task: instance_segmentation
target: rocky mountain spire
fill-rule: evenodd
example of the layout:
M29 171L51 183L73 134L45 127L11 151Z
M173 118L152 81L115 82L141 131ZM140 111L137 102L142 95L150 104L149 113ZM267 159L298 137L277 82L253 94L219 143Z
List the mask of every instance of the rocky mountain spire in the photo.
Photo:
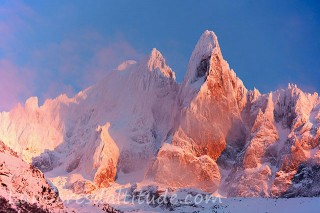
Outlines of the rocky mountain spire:
M210 64L210 57L215 54L221 54L221 53L217 37L214 32L206 30L201 36L196 45L194 49L190 58L188 67L187 72L184 79L184 84L188 84L192 83L198 79L208 74L208 67Z

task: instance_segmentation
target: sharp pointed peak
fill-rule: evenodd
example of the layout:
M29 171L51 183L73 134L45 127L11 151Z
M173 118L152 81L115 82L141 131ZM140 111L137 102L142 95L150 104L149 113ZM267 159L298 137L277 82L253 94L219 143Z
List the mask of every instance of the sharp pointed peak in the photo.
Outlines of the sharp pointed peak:
M203 32L198 41L196 46L195 51L201 51L203 55L207 56L211 55L214 50L219 49L218 36L217 38L216 34L212 31L207 30Z
M254 86L253 93L258 96L261 95L260 91L255 87Z
M158 70L166 77L175 79L175 74L171 69L170 67L166 65L165 59L161 53L160 51L155 48L153 48L150 53L145 59L148 70L152 72L156 70Z
M209 41L211 43L218 44L218 39L216 35L213 31L205 30L202 34L199 40L200 41Z
M163 56L160 51L155 48L154 48L151 50L150 57L162 57L163 59Z
M151 68L151 69L160 65L164 65L165 64L165 60L163 56L160 51L155 48L153 48L150 53L147 57L148 67Z
M193 51L190 59L189 62L187 73L185 77L184 82L187 84L195 81L195 79L199 79L197 76L197 69L201 63L206 64L210 63L210 57L214 54L222 55L220 49L219 45L217 35L212 31L207 30L202 33Z

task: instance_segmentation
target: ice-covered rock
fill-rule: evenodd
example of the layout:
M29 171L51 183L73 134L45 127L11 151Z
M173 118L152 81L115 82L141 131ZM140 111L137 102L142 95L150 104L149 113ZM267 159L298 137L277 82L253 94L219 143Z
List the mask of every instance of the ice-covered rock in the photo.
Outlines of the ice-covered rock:
M169 187L180 188L191 188L200 189L204 191L212 193L216 191L219 185L220 181L220 176L219 169L216 163L210 157L206 155L202 155L201 157L197 157L188 151L174 145L164 144L160 150L155 161L152 166L149 170L147 174L147 178L153 178L157 182L164 184Z

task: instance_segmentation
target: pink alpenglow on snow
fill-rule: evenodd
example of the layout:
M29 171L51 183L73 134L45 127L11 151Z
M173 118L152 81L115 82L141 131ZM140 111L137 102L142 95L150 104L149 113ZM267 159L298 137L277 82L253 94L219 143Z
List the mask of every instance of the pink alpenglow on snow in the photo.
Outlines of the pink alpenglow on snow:
M293 206L289 212L298 212L310 205L319 206L319 198L295 198L299 197L316 197L320 195L320 152L319 148L320 136L320 100L317 93L306 93L292 83L286 88L263 94L256 89L248 90L223 57L217 37L212 31L204 31L191 54L185 77L181 83L177 83L175 73L167 64L162 54L156 49L152 49L150 54L138 61L127 60L108 73L96 83L72 97L63 94L53 99L47 99L43 104L39 105L37 96L29 98L24 105L18 105L9 111L0 113L0 138L3 142L4 151L0 168L1 195L6 200L11 189L18 193L27 193L30 197L34 191L20 191L20 179L36 190L43 185L55 202L48 211L111 212L131 211L146 212L165 212L169 211L186 212L198 211L203 212L213 211L220 212L254 212L247 207L254 204L261 211L276 212L288 205ZM158 200L149 204L150 196L155 198L164 197L171 202L163 203ZM49 201L40 196L36 204L42 204L46 207ZM51 185L56 186L59 193L52 193ZM293 198L288 200L263 198ZM19 177L18 172L22 168L24 172ZM79 199L86 202L78 204ZM219 197L220 203L213 197ZM16 209L20 206L11 206Z

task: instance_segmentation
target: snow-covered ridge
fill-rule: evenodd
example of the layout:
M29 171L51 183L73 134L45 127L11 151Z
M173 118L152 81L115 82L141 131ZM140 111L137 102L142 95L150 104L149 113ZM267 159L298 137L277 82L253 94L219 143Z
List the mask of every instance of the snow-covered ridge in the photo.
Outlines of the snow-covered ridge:
M45 178L42 172L21 160L14 151L7 147L4 143L0 141L0 194L1 199L3 199L14 209L18 210L19 212L23 212L27 209L31 212L43 212L47 211L54 212L63 212L64 206L55 188L53 188Z

